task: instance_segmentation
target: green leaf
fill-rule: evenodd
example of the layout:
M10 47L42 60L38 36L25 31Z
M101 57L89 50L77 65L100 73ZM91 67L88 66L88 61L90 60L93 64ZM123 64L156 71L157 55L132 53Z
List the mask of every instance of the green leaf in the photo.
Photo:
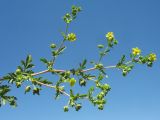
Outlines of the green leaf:
M74 90L70 89L70 96L73 97L74 97L73 91Z
M26 63L28 64L32 62L32 56L30 55L28 55L26 59Z
M45 58L40 58L40 61L44 63L45 64L49 63L47 62L49 61Z
M26 67L26 64L24 60L21 60L21 62L22 66Z
M120 67L123 63L124 65L125 59L126 61L126 57L127 56L123 55L117 65L117 67Z
M85 66L87 62L87 60L85 58L82 63L82 66Z

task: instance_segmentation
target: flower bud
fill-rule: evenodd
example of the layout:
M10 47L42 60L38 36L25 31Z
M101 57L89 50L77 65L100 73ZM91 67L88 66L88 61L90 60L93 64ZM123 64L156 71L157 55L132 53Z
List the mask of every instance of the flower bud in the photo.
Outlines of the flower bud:
M116 40L114 40L114 44L117 45L118 43L118 41Z
M85 86L86 85L86 81L84 79L80 79L80 83L79 81L80 86Z
M64 106L64 112L68 112L69 110L68 106Z
M97 69L102 69L103 68L103 64L96 64L95 67Z
M55 44L51 44L50 47L51 48L53 49L57 47L56 46Z
M104 107L103 104L99 104L98 107L99 110L103 110Z
M103 45L99 44L101 45L96 46L101 49L102 48L104 48L104 45Z
M77 110L75 111L79 111L82 107L81 104L76 104L75 109Z
M152 67L153 63L152 62L148 62L147 65L148 67Z
M20 75L21 73L21 69L17 69L16 72L17 75Z
M67 77L68 76L69 77L71 73L70 71L66 71L65 73Z
M104 96L102 94L98 94L97 96L98 97L96 98L101 100Z
M122 75L125 76L127 75L127 71L125 70L124 69Z
M110 90L111 89L109 85L108 84L104 84L103 87L103 89L108 90Z
M31 89L30 85L29 87L28 85L25 89L25 93L29 92Z
M16 84L17 88L21 87L21 82L16 82Z

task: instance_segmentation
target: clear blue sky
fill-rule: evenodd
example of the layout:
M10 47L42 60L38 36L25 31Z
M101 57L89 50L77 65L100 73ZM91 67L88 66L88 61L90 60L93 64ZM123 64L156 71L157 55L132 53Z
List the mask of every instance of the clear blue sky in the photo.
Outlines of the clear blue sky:
M39 62L39 57L50 57L50 53L49 44L53 42L57 43L60 42L61 38L59 31L64 30L65 26L61 18L67 10L68 12L73 4L76 5L82 6L83 10L76 21L71 25L69 30L76 33L78 38L76 42L67 44L68 48L65 52L65 54L59 58L56 64L57 68L71 68L76 66L83 58L87 58L91 60L98 59L96 45L99 43L104 43L105 33L112 30L119 41L119 45L115 48L109 56L102 61L107 65L111 65L116 64L121 55L125 53L129 54L132 47L138 47L142 49L142 53L146 54L152 51L156 53L159 58L160 44L160 1L158 0L0 0L0 59L0 76L15 70L17 65L19 65L21 59L25 58L27 54L32 54L36 66L35 71L43 70L45 69L44 65ZM23 89L15 89L14 87L12 93L18 97L18 107L14 109L7 106L0 107L0 119L3 120L55 120L53 119L62 120L66 119L87 120L96 120L100 119L115 120L160 120L160 78L159 72L160 68L159 59L155 64L151 70L144 66L137 65L135 69L126 77L122 77L120 71L114 70L108 70L109 79L105 81L111 85L112 89L107 97L108 102L105 107L104 111L100 111L87 102L85 102L82 110L78 112L72 110L68 113L64 113L62 108L65 104L65 98L60 99L58 102L53 99L54 90L53 92L49 89L45 89L41 94L41 96L24 95ZM54 77L46 75L46 77L54 81Z

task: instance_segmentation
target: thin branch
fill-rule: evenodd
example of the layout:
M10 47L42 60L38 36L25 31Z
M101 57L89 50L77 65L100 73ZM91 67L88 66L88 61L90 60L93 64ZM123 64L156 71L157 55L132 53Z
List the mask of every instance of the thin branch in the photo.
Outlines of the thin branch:
M63 40L60 45L58 49L57 50L58 54L60 51L60 50L63 46L66 40L67 39L63 39ZM69 24L67 23L66 25L65 36L67 36ZM53 62L54 63L56 59L56 58L54 55Z
M42 74L49 72L49 70L45 70L40 72L34 73L31 75L34 76Z
M65 72L67 70L55 69L51 71L47 70L42 71L37 73L32 74L32 76L34 76L42 74L49 72ZM87 69L81 71L83 72L89 72L90 71L98 69L94 67L90 68ZM106 69L116 68L116 65L111 65L113 66L107 66L103 68ZM129 61L124 64L129 64L133 62L131 61Z
M50 71L52 70L46 70L35 73L32 74L32 76L38 76L36 75L44 74L50 72L64 72L67 70L55 69L54 70ZM87 69L81 71L83 72L87 72L98 69L94 67ZM107 66L103 68L106 69L116 68L116 65L112 65L114 66ZM129 61L124 64L129 64L133 62L131 61ZM4 80L4 78L0 78L0 81Z
M39 81L35 81L37 84L42 85L47 87L54 88L56 90L57 89L56 86L51 85L43 83ZM59 90L61 93L69 97L70 97L70 95L64 91L60 90Z
M49 72L65 72L67 70L55 69L51 71L47 70L46 70L32 74L32 76L34 76L42 74ZM87 72L98 69L94 67L87 69L81 71L83 72ZM108 66L104 67L104 69L107 69L116 68L116 66Z

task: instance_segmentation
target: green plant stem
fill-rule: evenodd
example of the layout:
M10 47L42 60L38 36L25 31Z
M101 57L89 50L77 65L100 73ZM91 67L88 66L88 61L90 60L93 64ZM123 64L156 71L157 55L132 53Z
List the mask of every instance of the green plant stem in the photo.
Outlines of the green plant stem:
M98 65L100 63L103 57L103 55L100 55L100 57L98 61Z
M50 88L54 88L56 90L57 89L56 86L51 85L43 83L39 81L34 80L37 84L45 86ZM70 95L64 91L60 90L59 90L61 93L69 97L70 97ZM31 80L31 82L32 82L32 81Z
M42 74L44 74L50 72L66 72L67 70L58 69L50 70L46 69L48 70L44 70L36 73L31 74L32 76L36 76ZM81 71L83 72L87 72L98 69L94 67L90 68L87 69ZM111 65L113 66L107 66L103 68L106 69L116 68L116 65ZM133 62L131 61L129 61L124 64L129 64ZM0 81L5 79L1 78L0 77Z
M47 70L46 70L32 74L32 76L34 76L42 74L49 72L64 72L68 70L56 69L55 69L51 71ZM87 72L98 69L94 67L90 68L87 69L81 71L83 72ZM107 66L103 68L106 69L116 68L116 65L111 65L113 66ZM129 64L133 62L131 61L129 61L124 64Z
M59 53L61 48L62 48L66 40L65 38L64 38L61 43L57 51ZM69 25L70 24L66 24L65 36L67 36ZM53 62L54 63L56 59L56 58L54 55Z

